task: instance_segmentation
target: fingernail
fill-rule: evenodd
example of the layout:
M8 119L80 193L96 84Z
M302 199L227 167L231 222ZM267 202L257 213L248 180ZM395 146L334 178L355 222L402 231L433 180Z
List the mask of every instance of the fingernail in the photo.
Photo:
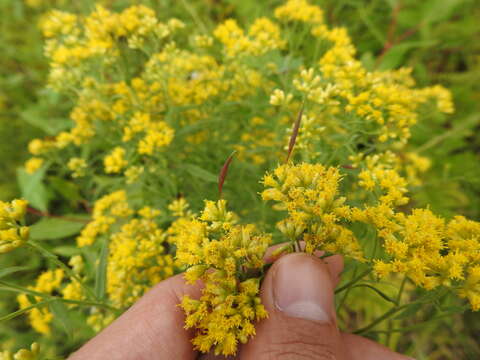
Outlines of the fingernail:
M335 322L333 287L327 267L322 261L309 255L303 254L292 254L280 258L277 262L275 271L273 275L273 298L276 308L289 316L294 317L324 322Z

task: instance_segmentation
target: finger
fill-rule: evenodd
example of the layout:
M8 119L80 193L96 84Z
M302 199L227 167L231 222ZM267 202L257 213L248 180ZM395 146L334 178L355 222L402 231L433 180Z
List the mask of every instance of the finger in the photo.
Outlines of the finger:
M69 358L71 360L79 360L83 359L94 360L126 360L173 359L192 360L196 358L196 354L193 350L191 342L192 332L184 330L184 313L178 306L184 294L193 297L200 297L201 284L187 285L184 280L182 275L177 275L158 284L146 294L126 312Z
M342 255L333 255L327 257L323 259L328 266L331 274L333 282L335 287L337 286L340 280L340 276L342 272L344 267L344 263ZM273 262L282 256L286 255L284 252L278 255L274 255L275 251L286 245L288 243L282 243L269 247L267 250L264 259L266 263L271 263ZM324 255L324 251L315 251L314 255L317 257L320 257ZM303 252L305 248L305 242L300 240L300 247Z
M349 334L342 334L343 341L347 350L349 360L376 360L380 359L385 360L414 360L410 357L406 356L396 353L384 346L374 342L370 340L357 335Z
M284 255L272 265L265 278L261 292L262 301L269 313L269 318L257 324L257 335L242 347L240 354L242 360L285 359L334 359L341 360L346 359L342 345L342 339L337 327L334 305L334 287L328 264L313 256L301 253Z

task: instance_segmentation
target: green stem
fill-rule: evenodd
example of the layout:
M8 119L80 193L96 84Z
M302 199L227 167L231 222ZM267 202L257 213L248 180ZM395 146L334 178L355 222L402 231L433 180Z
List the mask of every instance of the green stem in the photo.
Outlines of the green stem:
M56 296L51 295L46 293L39 292L26 288L13 284L5 282L0 280L0 284L2 287L0 290L10 291L23 294L23 293L42 298L46 301L58 301L66 303L84 306L94 306L104 308L118 314L122 311L119 309L104 303L85 300L87 301L80 300L66 299Z
M55 300L51 299L48 299L29 306L11 313L2 317L0 317L0 322L7 321L17 317L33 309L49 303Z
M400 306L396 306L392 308L376 319L368 325L353 332L355 334L363 334L367 332L383 321L390 318L392 316L398 312L410 306L420 304L422 304L426 301L421 299L420 300L407 304L402 305Z
M203 33L206 34L208 33L208 30L204 22L201 20L193 6L186 0L181 0L181 2L184 7L190 15L198 27L200 27Z
M341 309L347 298L352 288L352 287L348 284L354 284L354 280L356 279L357 268L355 268L353 273L352 275L352 279L345 285L349 285L350 286L344 286L339 289L340 291L344 291L342 290L346 289L346 291L339 302L338 303L336 307L336 312L338 313L340 309Z
M354 278L342 286L335 290L335 294L338 294L342 292L350 287L359 281L373 270L370 268L366 270L359 275L355 277L355 273L354 276Z
M388 347L390 347L391 338L392 334L391 330L393 329L393 319L389 319L388 326L387 328L388 332L386 336L385 345ZM407 276L405 275L403 279L397 295L396 298L396 305L400 304L402 294L407 280Z
M376 319L368 325L353 332L355 334L363 334L367 332L371 329L373 328L381 322L389 318L395 314L396 313L408 306L409 305L401 305L403 306L398 306L394 307L386 312L381 316Z
M87 286L84 283L71 269L61 261L58 258L58 256L43 247L37 243L31 240L30 239L27 243L30 247L39 252L47 258L51 260L55 264L61 268L73 279L78 282L88 295L90 298L97 299L93 291Z
M438 145L438 144L442 142L450 137L455 137L453 136L459 135L464 131L466 131L469 127L473 125L479 121L479 117L475 115L462 122L450 130L443 133L433 138L429 141L423 145L419 147L416 151L418 154Z

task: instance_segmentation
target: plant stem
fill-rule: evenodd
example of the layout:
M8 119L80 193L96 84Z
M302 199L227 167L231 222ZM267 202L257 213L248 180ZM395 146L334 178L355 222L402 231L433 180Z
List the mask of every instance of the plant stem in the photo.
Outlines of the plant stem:
M416 152L419 154L437 145L445 140L450 137L454 137L454 136L459 135L464 131L466 131L469 127L473 125L479 121L479 117L475 115L465 120L450 130L443 133L433 138L428 142L417 148Z
M391 337L392 333L391 331L393 328L393 319L389 319L387 330L388 332L386 336L385 345L390 348ZM397 295L395 301L396 299L396 304L399 305L400 303L404 288L407 280L407 276L405 274L402 281Z
M396 313L410 306L424 303L425 300L420 299L420 300L410 303L399 306L396 306L392 308L376 319L368 325L353 332L355 334L363 334L367 332L371 329L373 328L381 322L389 318L395 314Z
M118 314L121 310L107 304L101 302L67 299L45 293L39 292L29 289L13 284L8 283L0 280L0 285L4 287L0 289L0 290L4 290L27 294L45 299L45 303L52 301L58 301L70 304L85 306L94 306L104 308L109 310ZM39 302L37 305L41 303Z
M69 267L59 260L57 255L46 249L37 243L31 240L30 239L27 243L31 248L37 251L49 259L62 269L73 279L79 283L89 296L94 299L97 299L94 293L89 287L84 284L83 280L78 277Z
M364 277L370 273L373 270L369 268L357 276L355 278L355 274L354 273L354 278L339 288L335 290L335 294L338 294L352 286L354 284L361 280Z

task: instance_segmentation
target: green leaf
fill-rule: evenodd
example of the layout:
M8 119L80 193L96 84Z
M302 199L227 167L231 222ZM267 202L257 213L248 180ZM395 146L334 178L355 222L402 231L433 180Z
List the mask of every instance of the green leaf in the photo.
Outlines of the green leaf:
M216 183L217 181L217 176L208 171L201 168L195 165L191 164L186 164L182 167L184 167L186 171L190 173L191 175L207 182L211 182Z
M103 299L105 295L106 285L106 272L107 268L108 250L108 241L106 238L103 242L102 247L100 252L100 256L98 264L96 273L95 286L95 294L98 299Z
M43 181L44 176L48 166L44 166L33 174L29 174L22 168L17 169L17 179L21 192L22 197L28 201L32 206L42 211L47 211L48 205L48 193Z
M81 199L80 192L78 187L75 183L66 180L59 177L49 177L48 179L53 189L57 191L61 196L69 201L69 202L74 203Z
M86 217L78 217L78 215L65 215L65 218L43 218L39 221L30 227L30 238L33 240L47 240L62 239L79 233L82 228L86 225ZM72 219L78 219L78 221L74 221ZM72 220L68 220L70 216Z
M13 267L9 267L2 269L0 269L0 278L4 277L16 272L27 270L31 269L30 268L25 266L11 266Z
M10 320L19 316L35 308L39 308L47 304L53 300L46 300L34 304L9 314L2 317L0 317L0 322Z
M63 117L63 110L67 110L69 106L68 102L59 94L52 90L46 89L42 91L38 105L28 107L28 108L20 113L21 119L33 126L42 130L47 134L52 136L58 134L61 130L66 130L71 127L72 121L67 117Z
M392 47L387 51L383 57L380 65L378 70L384 70L397 68L401 64L403 63L404 58L407 54L408 51L415 49L422 48L434 45L436 41L413 41L401 43Z
M72 338L73 329L69 317L69 312L67 306L59 300L57 300L50 302L49 305L51 311L54 316L54 319L60 322L61 325L65 331L68 337Z
M423 5L423 21L427 23L433 23L446 20L452 16L459 5L460 6L465 0L431 0L429 1L425 1Z
M61 256L66 257L71 257L80 253L80 249L76 246L57 246L52 249L52 252Z
M394 318L394 319L398 320L403 319L410 317L419 311L423 305L424 304L418 303L417 304L413 304L407 307L407 308Z
M385 294L385 293L378 289L373 286L366 284L359 284L352 286L352 288L363 287L364 287L368 288L375 292L380 296L387 301L392 303L396 305L398 305L396 301L389 296Z

